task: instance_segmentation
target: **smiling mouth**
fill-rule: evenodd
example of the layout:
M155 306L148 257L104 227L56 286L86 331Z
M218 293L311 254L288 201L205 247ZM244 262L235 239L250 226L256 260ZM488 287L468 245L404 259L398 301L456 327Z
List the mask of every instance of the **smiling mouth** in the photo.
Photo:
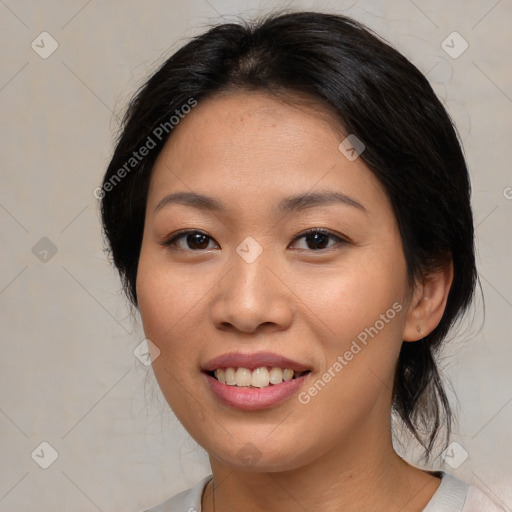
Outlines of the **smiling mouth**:
M228 367L226 368L219 368L213 371L205 372L209 375L221 383L229 386L251 388L263 388L271 386L275 386L280 384L303 376L311 372L308 370L299 372L288 368L272 367L260 367L252 370L242 367Z

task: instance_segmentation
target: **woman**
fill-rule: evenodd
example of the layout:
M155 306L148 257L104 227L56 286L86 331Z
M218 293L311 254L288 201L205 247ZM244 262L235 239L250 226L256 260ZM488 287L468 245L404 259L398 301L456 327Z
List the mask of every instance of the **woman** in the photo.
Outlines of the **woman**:
M434 359L449 330L471 302L476 280L473 225L467 167L453 126L424 76L404 57L358 23L346 17L306 12L271 16L252 25L223 24L194 39L169 58L133 99L101 190L104 231L128 295L139 310L150 350L154 373L167 402L189 433L209 454L213 475L150 511L304 510L311 511L367 510L442 511L497 510L484 494L442 471L430 472L407 463L393 450L391 411L423 447L428 459L440 434L450 435L451 412Z

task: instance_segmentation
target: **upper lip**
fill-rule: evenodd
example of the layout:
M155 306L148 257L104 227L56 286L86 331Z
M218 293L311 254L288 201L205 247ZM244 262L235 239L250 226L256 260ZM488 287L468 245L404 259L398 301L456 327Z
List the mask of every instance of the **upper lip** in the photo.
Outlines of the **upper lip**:
M310 370L308 366L280 355L268 352L246 353L235 352L223 354L210 360L203 365L203 370L209 372L217 369L230 367L237 368L241 367L251 370L262 367L278 367L284 369L290 369L299 372Z

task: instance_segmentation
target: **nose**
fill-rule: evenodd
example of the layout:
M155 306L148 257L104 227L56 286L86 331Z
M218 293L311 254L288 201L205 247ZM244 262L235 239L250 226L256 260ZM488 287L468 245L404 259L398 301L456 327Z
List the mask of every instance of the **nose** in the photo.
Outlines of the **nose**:
M211 311L213 323L219 330L230 330L248 333L270 332L284 330L291 325L293 317L293 307L292 294L279 270L279 265L264 256L265 250L255 261L248 263L236 254L232 259L232 265L231 269L220 282L215 293Z

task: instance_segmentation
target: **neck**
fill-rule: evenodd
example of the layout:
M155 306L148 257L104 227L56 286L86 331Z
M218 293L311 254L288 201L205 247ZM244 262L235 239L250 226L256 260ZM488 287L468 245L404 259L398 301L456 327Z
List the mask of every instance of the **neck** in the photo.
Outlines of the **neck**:
M392 447L390 436L388 443L382 443L382 437L373 439L361 431L356 439L352 438L305 465L298 468L278 472L264 471L258 472L256 467L251 469L238 469L225 465L212 457L210 461L212 469L214 486L210 486L203 496L203 512L223 512L231 510L295 512L302 509L311 512L360 512L363 507L365 511L398 510L405 512L421 512L441 483L438 478L408 464L396 454Z

